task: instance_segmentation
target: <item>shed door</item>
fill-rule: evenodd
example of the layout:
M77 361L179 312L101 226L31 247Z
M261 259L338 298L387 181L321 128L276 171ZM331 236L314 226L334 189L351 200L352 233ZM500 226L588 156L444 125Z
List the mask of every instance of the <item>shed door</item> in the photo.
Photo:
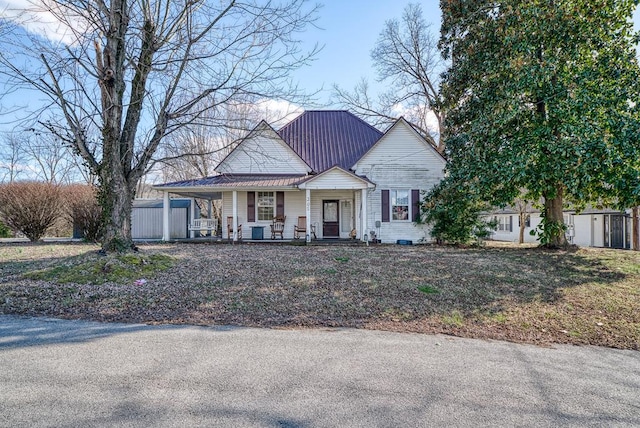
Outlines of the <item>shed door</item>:
M323 238L339 238L339 200L323 200Z
M611 233L611 248L624 248L624 217L620 215L610 215Z

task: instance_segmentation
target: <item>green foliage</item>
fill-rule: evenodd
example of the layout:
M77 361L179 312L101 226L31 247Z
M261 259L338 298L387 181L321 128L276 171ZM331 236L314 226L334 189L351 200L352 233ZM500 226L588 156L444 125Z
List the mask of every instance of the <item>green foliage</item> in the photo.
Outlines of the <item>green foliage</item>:
M640 145L637 140L640 133L640 74L635 48L637 40L633 31L631 17L638 1L624 0L615 2L578 0L508 0L498 3L474 0L465 2L441 2L443 15L440 45L443 55L453 63L443 78L442 95L447 111L447 128L444 136L448 149L450 177L457 182L470 183L473 194L495 205L511 204L523 188L527 199L561 206L565 199L579 207L589 203L614 205L640 199ZM543 236L555 241L564 230L557 224L561 219L550 217L543 225Z
M567 229L566 225L562 222L555 221L548 218L543 208L541 215L541 221L537 228L530 231L530 235L537 237L541 245L546 246L552 246L555 237L565 233Z
M8 238L12 236L11 231L0 219L0 238Z
M104 256L84 261L72 260L68 263L58 265L54 267L25 274L27 278L49 281L60 284L67 283L90 284L98 285L109 282L122 283L138 279L153 277L157 272L168 269L174 264L174 259L169 256L160 254L145 255L139 254L120 254L116 255Z
M429 285L421 285L423 286L418 286L417 289L423 293L428 294L437 294L441 292L436 288Z
M424 215L424 222L431 224L431 235L440 243L467 244L474 243L478 244L490 235L492 229L496 226L482 219L481 213L489 207L484 203L480 202L471 196L464 185L459 185L449 179L445 179L437 186L432 189L426 196L422 207Z

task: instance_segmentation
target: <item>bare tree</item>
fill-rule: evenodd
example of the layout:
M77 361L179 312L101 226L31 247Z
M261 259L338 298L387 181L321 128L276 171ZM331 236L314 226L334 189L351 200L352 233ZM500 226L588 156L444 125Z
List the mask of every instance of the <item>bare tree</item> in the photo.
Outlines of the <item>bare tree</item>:
M395 19L388 20L380 34L376 45L371 52L371 58L377 73L378 81L388 85L388 90L378 97L372 95L367 80L362 80L351 92L334 85L334 92L338 102L375 124L389 123L400 115L404 116L417 127L419 131L443 152L445 146L438 142L437 135L442 132L444 124L444 115L439 100L439 74L443 69L442 61L437 45L437 38L430 32L430 26L423 18L421 5L417 4L410 4L405 7L401 20Z
M37 134L26 136L22 139L22 150L29 162L30 168L37 179L39 180L57 184L75 182L78 165L74 160L74 156L69 147L64 145L58 137L49 133Z
M21 138L16 133L7 133L2 135L2 143L0 146L0 183L7 182L11 183L15 181L25 168L24 162L25 160L25 156L23 151Z
M276 97L286 98L298 95L297 89L287 78L291 70L305 65L314 53L301 53L296 35L315 19L316 7L307 7L305 0L265 1L170 0L34 0L41 10L54 17L66 31L59 42L34 37L22 49L42 65L38 70L18 68L5 53L1 58L1 70L9 77L35 88L48 97L51 103L39 118L41 124L73 147L99 179L99 198L103 209L104 223L103 249L107 251L125 251L134 248L130 228L131 208L137 183L147 170L163 138L200 121L205 111L236 102L250 103L257 99ZM46 115L53 110L64 118L62 122ZM89 135L99 129L99 141L93 141ZM20 43L15 33L11 43Z

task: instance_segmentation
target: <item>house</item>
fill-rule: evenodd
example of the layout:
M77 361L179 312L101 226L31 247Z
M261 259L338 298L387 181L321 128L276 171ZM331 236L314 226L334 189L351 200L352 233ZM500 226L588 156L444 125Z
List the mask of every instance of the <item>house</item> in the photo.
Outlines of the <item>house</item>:
M623 211L618 211L610 209L597 209L589 207L583 211L564 210L564 222L567 227L566 234L569 243L581 246L630 249L632 245L632 223L630 213ZM518 212L510 207L496 211L486 216L487 220L495 219L497 224L496 230L491 234L491 239L502 241L518 242L520 228ZM530 231L536 229L541 222L540 211L536 209L528 209L525 223L524 242L537 242L537 237L530 235Z
M252 130L216 168L217 176L155 185L156 190L164 192L163 237L169 239L169 195L210 199L210 195L221 193L223 222L230 221L231 225L222 224L223 238L235 240L254 236L250 229L269 231L269 227L276 216L285 218L282 239L293 239L299 221L304 222L304 239L334 239L355 237L364 241L374 238L383 242L395 242L399 240L430 241L429 227L415 223L422 192L429 190L444 177L445 159L402 117L383 132L346 111L306 111L278 130L263 121Z

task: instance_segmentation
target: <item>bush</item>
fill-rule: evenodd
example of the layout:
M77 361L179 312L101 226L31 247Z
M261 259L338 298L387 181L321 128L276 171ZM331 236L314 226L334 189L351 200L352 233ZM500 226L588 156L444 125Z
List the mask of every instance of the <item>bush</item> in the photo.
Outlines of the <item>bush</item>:
M0 222L0 238L7 238L12 236L12 233L10 229L1 221Z
M432 225L431 234L439 243L466 244L479 244L484 239L490 236L491 230L496 227L491 222L487 222L481 218L482 212L488 208L487 204L474 200L471 192L462 184L452 182L445 179L427 194L423 203L424 221Z
M29 181L0 185L0 215L4 223L11 228L22 233L32 242L40 240L60 215L61 193L59 186L49 183Z
M65 213L73 225L74 230L80 233L83 239L93 242L98 242L102 236L101 217L101 208L97 200L97 189L90 185L75 184L67 186L63 189L63 196L65 208Z

